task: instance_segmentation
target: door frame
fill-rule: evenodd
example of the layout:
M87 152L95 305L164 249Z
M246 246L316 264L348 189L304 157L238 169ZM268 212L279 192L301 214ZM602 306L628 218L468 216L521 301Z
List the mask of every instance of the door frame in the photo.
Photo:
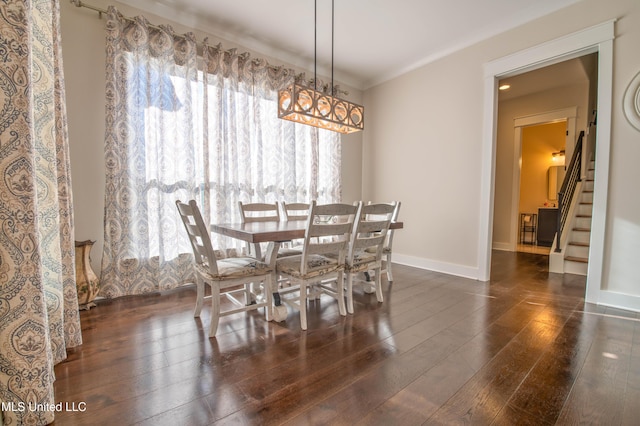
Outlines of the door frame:
M519 228L519 209L520 191L522 148L522 129L525 127L547 124L562 121L566 121L566 154L567 158L571 158L575 142L577 107L574 106L557 110L520 117L517 117L514 121L514 152L513 167L512 198L510 217L511 221L509 239L509 245L510 251L517 251Z
M585 298L587 302L598 303L601 291L603 268L606 215L606 203L608 192L608 183L611 143L612 95L614 20L610 20L605 22L548 42L487 63L484 68L484 100L483 119L480 221L478 244L478 280L483 281L490 281L493 222L496 141L497 127L497 83L499 79L507 77L592 53L598 52L598 124L596 128L596 156L598 160L598 169L594 186L594 197L591 240L597 243L591 244Z

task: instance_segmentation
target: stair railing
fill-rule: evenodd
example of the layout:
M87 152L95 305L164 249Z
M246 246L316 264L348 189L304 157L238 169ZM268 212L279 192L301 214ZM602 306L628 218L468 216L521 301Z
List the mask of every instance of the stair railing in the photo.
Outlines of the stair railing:
M581 170L582 158L584 131L581 131L578 138L570 163L565 175L562 186L558 194L558 213L557 224L556 245L555 252L561 252L561 237L567 218L571 204L577 185L581 180Z

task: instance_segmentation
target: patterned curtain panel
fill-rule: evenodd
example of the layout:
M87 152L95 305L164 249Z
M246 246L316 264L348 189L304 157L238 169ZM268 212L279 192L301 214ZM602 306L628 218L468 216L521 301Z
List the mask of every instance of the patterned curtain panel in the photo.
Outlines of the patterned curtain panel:
M110 6L107 25L107 109L105 147L107 170L106 182L105 235L101 281L101 296L116 297L170 289L192 281L191 249L174 201L196 199L206 220L219 222L240 221L237 202L309 201L332 202L341 200L341 162L340 138L337 134L277 119L276 89L294 77L292 70L274 66L235 51L204 45L200 57L193 34L175 35L170 27L149 25L144 17L126 18ZM213 241L220 248L241 244L219 237Z
M0 283L0 399L3 403L4 424L47 424L54 420L54 412L45 408L54 404L53 385L53 365L66 358L66 349L82 344L75 281L73 223L64 91L60 46L59 21L59 3L54 0L35 0L30 1L7 1L0 3L0 12L3 22L0 26L0 50L2 57L0 131Z
M102 261L101 294L111 297L170 289L190 278L191 270L189 257L181 254L177 243L184 229L175 207L175 199L190 200L198 195L196 172L198 156L196 140L201 137L191 99L197 95L192 91L197 90L196 44L192 35L177 38L170 27L151 27L144 18L126 19L114 8L110 6L107 24L107 96L105 154L106 164L105 241Z

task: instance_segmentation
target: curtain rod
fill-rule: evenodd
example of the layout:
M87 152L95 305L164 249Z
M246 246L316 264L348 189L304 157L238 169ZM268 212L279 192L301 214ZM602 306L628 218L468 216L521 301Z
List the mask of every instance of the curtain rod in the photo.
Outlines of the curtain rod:
M70 0L70 2L77 7L81 7L89 9L94 11L98 13L101 20L103 14L108 14L108 11L92 5L90 5L80 0ZM278 70L284 68L288 68L283 65L277 66L267 63L267 67L268 67L274 70ZM336 85L333 90L341 92L348 96L348 91L342 90ZM135 19L130 17L124 17L122 18L130 22L135 22ZM176 37L184 39L186 38L185 35L179 34L172 34ZM151 27L158 30L162 30L159 26L148 24L150 28ZM300 78L304 79L305 72L298 74L296 79ZM227 53L232 53L233 48L225 51ZM259 61L259 58L254 58L253 61ZM219 49L221 46L221 42L217 46ZM204 47L205 45L204 43L200 44ZM315 77L314 79L314 85L315 83Z
M100 20L103 14L108 14L108 11L95 6L90 5L80 0L70 0L71 3L77 7L81 7L89 9L98 12ZM157 30L163 30L159 26L148 23L148 26ZM123 16L122 18L130 22L135 22L135 18L127 17ZM187 37L182 34L175 34L174 32L173 36L184 39ZM275 70L284 66L279 67L270 64L267 65ZM224 51L227 53L232 53L233 49L229 49ZM204 47L206 43L197 43ZM219 49L221 46L221 42L218 45ZM254 60L258 60L258 58L254 58Z
M77 7L81 7L89 9L98 12L100 20L103 14L108 14L108 11L95 6L90 5L80 0L71 0L69 1ZM122 18L127 21L131 22L135 22L135 18L127 17L123 16ZM158 26L148 23L148 26L152 28L158 30L162 29ZM184 39L186 37L181 34L173 34L173 36Z
M82 7L95 11L99 13L99 17L102 18L102 14L106 14L107 10L102 9L85 3L79 0L71 0L69 1L77 7Z

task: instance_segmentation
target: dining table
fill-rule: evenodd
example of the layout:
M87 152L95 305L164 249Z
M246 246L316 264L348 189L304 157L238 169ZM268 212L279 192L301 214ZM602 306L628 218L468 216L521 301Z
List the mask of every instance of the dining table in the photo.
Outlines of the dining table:
M253 244L258 243L268 243L268 247L266 251L265 262L275 270L278 251L282 244L290 241L304 238L307 226L307 220L297 220L292 221L275 221L236 223L214 223L210 225L211 232L226 236ZM277 288L273 289L273 299L275 308L273 317L278 321L283 320L286 316L286 311L282 311L283 306ZM390 229L402 229L404 226L403 222L395 221L390 223Z

